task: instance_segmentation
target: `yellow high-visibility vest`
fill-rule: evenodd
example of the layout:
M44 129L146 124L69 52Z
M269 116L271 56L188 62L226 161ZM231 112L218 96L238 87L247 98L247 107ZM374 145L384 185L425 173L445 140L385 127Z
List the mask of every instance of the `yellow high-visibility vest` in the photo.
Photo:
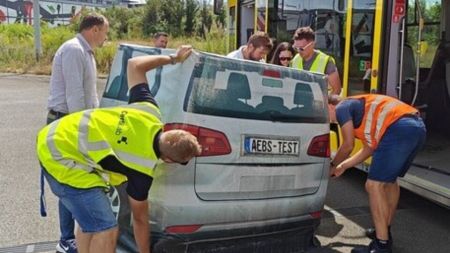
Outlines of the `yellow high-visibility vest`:
M83 189L95 187L106 187L110 184L117 185L125 181L125 176L102 169L98 162L109 155L113 155L124 165L149 176L153 176L153 170L156 165L158 158L153 148L154 140L158 132L162 130L163 125L160 120L160 110L152 104L147 102L140 102L124 106L87 110L71 114L44 127L39 133L37 139L37 152L39 160L47 172L60 183L74 187Z
M307 71L315 72L323 74L325 74L327 64L330 58L331 58L334 64L334 59L330 56L324 53L319 50L314 51L318 53L315 58L309 70ZM292 61L292 67L302 70L304 70L303 65L303 61L302 57L298 54L296 54Z

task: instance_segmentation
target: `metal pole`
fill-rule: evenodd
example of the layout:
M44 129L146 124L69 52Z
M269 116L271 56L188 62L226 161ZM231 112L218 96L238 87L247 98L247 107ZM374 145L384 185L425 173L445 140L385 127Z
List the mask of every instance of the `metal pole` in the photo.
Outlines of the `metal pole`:
M39 63L40 58L42 54L41 41L40 21L40 7L39 0L33 0L33 17L34 33L35 53L36 59Z

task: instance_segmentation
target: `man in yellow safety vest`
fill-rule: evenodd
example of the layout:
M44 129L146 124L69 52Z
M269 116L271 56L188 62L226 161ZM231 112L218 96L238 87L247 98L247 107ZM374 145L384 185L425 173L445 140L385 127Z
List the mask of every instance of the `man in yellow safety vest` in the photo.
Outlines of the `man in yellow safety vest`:
M320 51L315 49L315 32L309 27L301 27L296 30L293 39L294 41L293 48L298 52L291 62L291 67L327 75L329 94L339 95L341 91L341 82L335 61L332 57ZM329 105L330 115L330 122L336 122L334 110L334 106Z
M130 97L128 105L115 107L91 109L70 114L44 127L39 133L37 139L37 154L45 176L52 191L73 215L79 226L76 236L78 252L85 253L100 252L111 253L115 252L118 229L116 220L105 192L108 187L122 181L120 176L128 181L127 192L132 213L135 238L140 252L150 252L150 231L148 219L149 208L147 199L153 178L154 169L159 159L169 163L186 163L193 157L201 153L201 148L195 136L183 130L172 130L163 132L163 124L160 119L159 109L149 89L146 72L165 64L183 62L190 54L193 49L189 46L181 46L174 55L156 55L135 57L128 61L127 73Z

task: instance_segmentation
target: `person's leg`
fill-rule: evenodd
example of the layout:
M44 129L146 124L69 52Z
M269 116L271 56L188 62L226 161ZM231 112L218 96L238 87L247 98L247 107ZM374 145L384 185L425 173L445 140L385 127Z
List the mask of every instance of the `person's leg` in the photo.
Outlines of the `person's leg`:
M92 246L95 234L101 234L95 241L95 246L104 247L107 251L111 247L115 248L117 236L117 221L111 208L109 200L104 189L100 188L78 189L58 183L52 176L45 172L44 175L45 176L53 193L58 197L61 202L73 215L83 233L77 233L77 246L79 247L78 252L86 253L91 252L108 252L99 249ZM100 246L106 240L108 240L107 243L111 246ZM108 236L110 240L103 238L103 236Z
M388 227L391 226L397 207L400 195L400 189L397 181L393 183L386 183L386 196L388 201L389 211L388 223Z
M67 207L63 203L63 201L66 197L66 193L68 186L63 185L59 183L51 176L46 172L44 167L42 165L42 172L46 179L52 191L58 198L60 225L61 236L60 240L56 246L56 252L68 253L77 252L75 241L74 230L74 221L71 213Z
M114 253L116 248L116 244L118 233L118 229L119 228L116 227L100 232L92 234L92 238L90 244L90 253L102 252L109 253Z
M79 227L78 227L76 232L76 240L78 253L89 253L89 249L91 244L92 238L93 233L83 233Z
M373 223L374 223L376 231L376 237L381 240L388 240L388 227L390 212L389 204L386 192L385 183L379 182L372 180L368 179L366 183L366 190L369 196L369 203L371 211Z
M74 231L75 227L75 222L72 213L64 206L60 200L58 202L58 209L60 228L60 240L56 246L57 252L71 252L76 251L76 245L74 241L75 239L75 235ZM47 122L46 120L47 125L65 116L67 114L58 113L55 115L49 112L47 118Z
M72 212L79 226L76 237L78 252L82 253L99 252L114 252L118 233L117 221L112 211L111 206L104 189L96 188L82 190L71 188L73 189L67 191L67 195L75 196L72 198L66 198L62 200L63 204Z
M61 201L58 201L59 215L61 237L60 239L65 241L68 240L75 239L74 229L75 227L75 223L71 212L63 205Z

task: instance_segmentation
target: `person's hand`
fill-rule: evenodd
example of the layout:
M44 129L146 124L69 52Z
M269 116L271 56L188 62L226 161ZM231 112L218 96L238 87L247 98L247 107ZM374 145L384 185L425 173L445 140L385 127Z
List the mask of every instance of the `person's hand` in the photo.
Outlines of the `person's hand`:
M329 171L329 175L330 177L334 177L335 169L336 171L336 166L332 166L330 165Z
M331 177L338 177L342 175L348 168L344 166L344 163L340 163L340 164L336 166L337 167L331 169L330 172Z
M177 63L185 61L188 58L192 51L192 46L190 45L181 45L177 50L175 54L175 60Z

